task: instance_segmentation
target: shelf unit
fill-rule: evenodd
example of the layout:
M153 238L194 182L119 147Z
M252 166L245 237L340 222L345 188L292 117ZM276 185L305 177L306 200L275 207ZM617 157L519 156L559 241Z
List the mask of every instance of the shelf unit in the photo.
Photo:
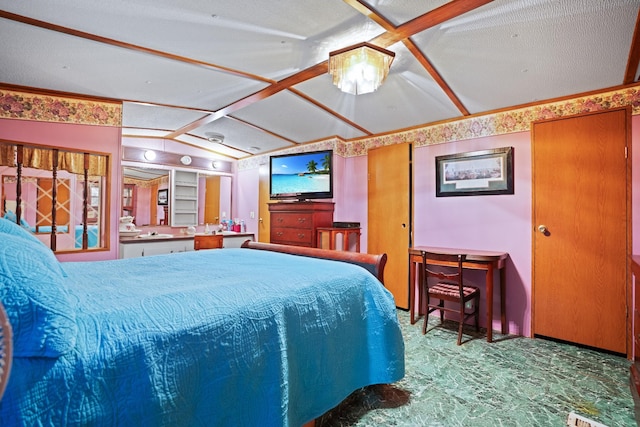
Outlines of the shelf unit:
M198 173L194 172L177 170L172 170L171 181L171 202L170 206L171 218L171 226L193 226L197 225L198 215Z

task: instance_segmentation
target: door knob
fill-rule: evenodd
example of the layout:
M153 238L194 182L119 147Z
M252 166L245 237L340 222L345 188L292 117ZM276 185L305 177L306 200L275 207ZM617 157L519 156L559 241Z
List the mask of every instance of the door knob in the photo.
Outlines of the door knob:
M541 233L546 234L548 230L546 226L544 225L539 225L538 227L538 231Z

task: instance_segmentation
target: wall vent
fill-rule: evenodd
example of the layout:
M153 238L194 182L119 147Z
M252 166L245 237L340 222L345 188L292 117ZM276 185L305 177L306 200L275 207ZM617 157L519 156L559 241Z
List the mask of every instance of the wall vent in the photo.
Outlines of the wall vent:
M573 412L568 415L567 426L572 427L607 427L606 425L599 423L577 414Z

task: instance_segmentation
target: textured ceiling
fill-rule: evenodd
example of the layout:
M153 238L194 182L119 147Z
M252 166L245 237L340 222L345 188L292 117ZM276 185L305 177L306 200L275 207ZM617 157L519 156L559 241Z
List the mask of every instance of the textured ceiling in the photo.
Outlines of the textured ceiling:
M258 0L136 0L130 1L42 0L26 1L0 0L0 84L57 91L123 100L123 136L165 138L204 148L228 158L241 158L336 136L348 140L538 101L629 84L637 80L640 42L635 39L640 0L421 0L282 0L270 2ZM332 83L327 71L328 52L367 40L397 53L387 80L375 93L356 96L340 92ZM209 132L226 136L222 144L208 142Z

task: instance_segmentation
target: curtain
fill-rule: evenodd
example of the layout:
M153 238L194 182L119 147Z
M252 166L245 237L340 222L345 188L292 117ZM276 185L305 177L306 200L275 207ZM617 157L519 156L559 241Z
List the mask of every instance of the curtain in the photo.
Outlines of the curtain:
M0 166L16 167L15 154L15 145L9 144L0 144Z
M59 150L58 153L58 170L64 170L74 174L84 175L85 167L88 169L88 174L92 176L106 176L108 168L108 156L93 154L88 154L88 164L85 165L85 153L77 152L68 152ZM47 148L27 147L23 147L23 167L45 170L53 170L54 158L55 150ZM0 166L7 166L12 167L16 166L15 155L15 151L16 145L0 143Z

